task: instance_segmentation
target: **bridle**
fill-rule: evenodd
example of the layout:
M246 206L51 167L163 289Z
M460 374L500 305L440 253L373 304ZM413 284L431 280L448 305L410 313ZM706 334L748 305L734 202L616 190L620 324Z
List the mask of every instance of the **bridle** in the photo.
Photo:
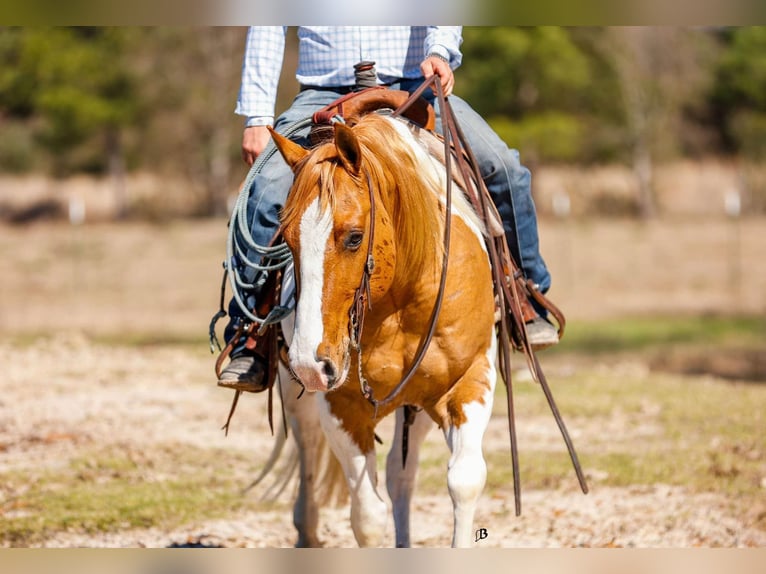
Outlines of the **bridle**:
M358 374L362 393L368 400L372 400L372 390L363 375L361 358L362 354L361 340L366 310L371 308L370 280L375 267L373 251L375 228L376 204L373 186L369 172L364 171L369 197L370 209L367 251L366 259L359 286L356 288L352 304L349 313L348 327L350 339L350 346L357 354Z
M374 408L375 419L379 407L388 405L403 391L422 362L434 334L445 290L451 228L452 184L452 157L456 160L467 195L478 215L483 218L490 236L486 242L491 264L494 291L500 314L498 329L499 360L506 389L516 512L517 517L521 513L519 467L510 367L511 345L523 352L533 377L541 386L566 445L582 491L587 494L588 488L574 448L539 362L528 340L520 302L522 294L529 295L554 316L559 326L559 338L563 334L565 319L563 313L544 296L531 281L526 279L512 258L500 224L500 232L493 232L493 224L500 220L478 168L478 164L461 131L438 77L434 75L429 78L402 103L399 98L393 116L420 117L432 123L434 112L423 109L421 95L429 88L433 88L441 114L446 182L444 245L440 285L429 321L429 327L407 371L393 390L381 400L374 397L373 390L363 375L361 344L365 314L371 304L370 284L375 265L373 254L376 211L375 193L369 173L364 171L370 202L370 221L365 265L349 313L348 328L351 348L357 352L358 375L362 393ZM404 404L404 423L402 439L403 465L407 460L408 429L413 424L416 407ZM215 338L214 325L219 318L226 315L223 296L227 277L225 268L219 310L210 324L211 352ZM237 391L225 426L227 430L241 391ZM272 321L261 319L260 336L266 327L282 319L281 314ZM231 345L221 353L215 371L220 374L221 363L230 350ZM273 432L271 401L272 388L269 384L269 422ZM331 115L332 104L316 114L315 121L325 111ZM270 380L274 379L277 362L273 359ZM285 410L282 404L284 429L287 433ZM285 357L280 355L280 360L290 367ZM249 190L249 178L242 187ZM281 227L271 242L281 235ZM256 163L250 173L257 173ZM275 312L290 311L280 307ZM368 100L360 109L370 105ZM240 331L232 341L239 339ZM292 129L304 127L302 123ZM266 319L272 318L271 311Z
M359 286L356 290L349 315L349 329L352 348L357 352L358 375L362 394L374 408L374 418L377 418L378 409L389 404L397 397L410 381L419 367L429 347L435 331L445 292L449 255L449 246L451 231L452 193L452 178L448 176L447 181L445 208L445 226L443 239L444 245L440 281L434 306L429 319L429 326L407 371L396 386L382 399L375 398L372 389L363 374L361 340L365 311L370 308L370 280L374 267L373 248L375 224L375 196L369 172L365 172L370 204L370 224L368 232L367 258ZM428 88L434 83L439 97L439 102L446 102L438 77L434 75L423 83L392 115L400 116ZM449 140L445 137L445 157L447 174L451 173L449 147ZM406 453L403 458L406 463Z

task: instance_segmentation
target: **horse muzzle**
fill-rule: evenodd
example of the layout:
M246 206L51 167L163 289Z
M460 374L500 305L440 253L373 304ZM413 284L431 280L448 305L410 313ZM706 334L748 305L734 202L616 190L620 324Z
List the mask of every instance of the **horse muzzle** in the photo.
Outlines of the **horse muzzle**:
M349 354L345 353L342 366L338 366L337 362L326 356L316 356L308 360L290 356L290 367L294 375L308 392L327 392L339 387L346 380L349 369Z

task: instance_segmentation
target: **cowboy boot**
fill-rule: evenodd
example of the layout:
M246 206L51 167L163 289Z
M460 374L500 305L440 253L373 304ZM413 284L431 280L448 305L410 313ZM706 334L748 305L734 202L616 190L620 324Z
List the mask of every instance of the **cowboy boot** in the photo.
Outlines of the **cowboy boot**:
M243 391L256 393L264 391L268 388L267 371L267 364L266 359L246 349L239 354L233 357L227 366L221 373L218 380L218 386Z
M230 361L226 368L221 370L218 380L218 386L248 392L258 393L267 389L273 384L276 374L277 333L275 325L269 325L264 328L257 328L257 324L250 324L241 335L242 339L238 337L231 344ZM261 300L257 307L257 312L262 316L267 316L278 299L279 288L281 279L281 273L276 272L270 274L265 283L261 295Z
M540 315L535 309L524 293L520 293L521 297L520 305L525 326L527 337L531 347L535 351L539 351L557 344L559 341L558 329L546 318Z

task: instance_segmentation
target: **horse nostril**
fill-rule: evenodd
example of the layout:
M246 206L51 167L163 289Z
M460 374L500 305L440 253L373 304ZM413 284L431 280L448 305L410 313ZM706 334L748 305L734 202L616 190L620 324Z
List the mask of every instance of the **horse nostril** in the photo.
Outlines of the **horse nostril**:
M330 359L324 358L319 358L322 365L322 370L323 374L327 377L327 385L329 390L334 385L337 380L337 369L334 363Z

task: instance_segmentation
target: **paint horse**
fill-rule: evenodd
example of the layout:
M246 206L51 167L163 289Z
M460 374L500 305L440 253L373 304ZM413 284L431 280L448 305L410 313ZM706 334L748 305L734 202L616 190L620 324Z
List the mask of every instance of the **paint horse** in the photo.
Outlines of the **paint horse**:
M342 467L350 495L352 529L359 546L381 545L387 520L387 507L377 490L375 428L379 421L396 410L397 422L394 443L387 460L387 487L393 506L397 546L409 546L409 505L414 486L420 445L434 420L442 431L450 451L446 480L454 509L453 547L471 546L474 513L487 476L481 441L491 415L496 378L495 306L490 265L481 222L461 192L452 197L448 263L443 280L446 170L428 138L434 136L397 117L371 112L352 127L337 123L332 140L309 151L272 131L276 146L294 173L294 182L282 213L282 235L293 253L297 294L293 333L288 337L290 370L307 391L316 395L320 423L333 452ZM368 396L389 397L417 356L443 281L444 294L429 346L411 379L392 400L373 405ZM401 448L403 408L405 404L418 410L408 432L408 454L405 462ZM360 283L366 275L363 329L357 329Z

